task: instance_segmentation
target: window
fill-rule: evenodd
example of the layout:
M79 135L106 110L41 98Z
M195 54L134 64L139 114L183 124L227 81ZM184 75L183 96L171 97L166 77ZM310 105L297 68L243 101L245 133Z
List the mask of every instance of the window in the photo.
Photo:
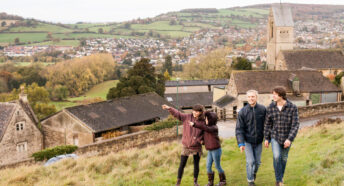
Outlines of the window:
M27 151L27 142L21 142L23 143L18 143L17 146L17 152L22 152Z
M77 146L78 146L78 135L77 134L73 136L73 144Z
M16 131L22 131L24 128L24 122L20 122L16 123Z

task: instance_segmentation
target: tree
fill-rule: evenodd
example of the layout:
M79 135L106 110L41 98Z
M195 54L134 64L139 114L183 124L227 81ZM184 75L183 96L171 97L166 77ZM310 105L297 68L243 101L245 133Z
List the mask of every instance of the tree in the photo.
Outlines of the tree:
M167 70L164 72L164 76L166 80L170 80L171 78Z
M249 60L245 58L239 57L236 59L235 59L233 64L232 65L233 68L237 70L252 70L252 65L250 61L249 63Z
M125 29L130 29L131 28L131 24L129 23L125 23L124 26Z
M129 70L126 77L121 78L116 87L110 89L107 95L107 99L111 99L121 97L128 96L150 92L155 92L163 97L165 89L165 79L163 75L155 73L155 68L149 63L149 59L143 58L134 65L132 69Z
M1 27L5 27L6 25L6 21L4 21L1 23Z
M231 68L229 64L227 63L226 58L231 49L227 48L220 48L222 49L217 49L208 53L209 54L203 55L202 55L196 58L192 58L191 61L183 66L182 77L185 79L216 79L229 78L231 72Z
M165 58L165 63L163 65L162 72L165 72L167 70L170 76L172 76L172 57L169 55L168 54Z
M99 28L98 31L99 34L103 34L104 32L103 28Z
M53 38L52 33L50 32L48 32L46 38L50 40L54 39Z
M20 43L20 41L18 37L14 39L14 42L16 45Z

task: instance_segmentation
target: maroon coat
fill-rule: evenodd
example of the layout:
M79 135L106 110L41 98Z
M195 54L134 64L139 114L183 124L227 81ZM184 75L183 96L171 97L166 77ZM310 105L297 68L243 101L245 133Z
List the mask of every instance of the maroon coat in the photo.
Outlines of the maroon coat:
M192 115L194 114L188 114L182 113L177 110L173 108L171 108L167 110L176 118L181 121L182 121L183 127L182 143L186 148L195 149L202 149L202 147L200 141L203 136L202 137L202 132L200 129L192 127L189 123L190 121L195 123L197 121L198 123L205 124L205 121L203 120L198 120Z
M218 128L216 124L217 123L210 123L207 125L206 126L205 122L197 122L199 121L195 122L194 127L202 130L203 132L204 130L204 137L203 135L204 140L204 144L206 149L209 150L215 150L221 147L221 145L218 133ZM214 114L216 113L211 113Z

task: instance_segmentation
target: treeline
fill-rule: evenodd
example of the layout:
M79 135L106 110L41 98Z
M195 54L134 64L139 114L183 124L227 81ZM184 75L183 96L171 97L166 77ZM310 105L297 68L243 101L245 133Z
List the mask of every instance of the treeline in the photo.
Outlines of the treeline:
M9 62L7 61L16 62L55 62L59 62L70 59L70 58L67 53L63 53L60 51L53 50L51 51L37 53L32 56L21 56L17 57L7 56L0 56L0 62Z
M0 12L0 19L11 20L24 20L24 18L19 16L6 14L7 13L2 12L1 14Z
M8 92L14 89L18 89L21 84L25 84L29 85L33 83L37 83L40 86L44 86L46 83L46 79L42 74L44 67L43 65L37 64L21 67L16 66L12 63L11 62L0 65L0 93Z
M46 87L53 90L59 89L59 87L65 87L68 91L70 96L78 96L90 89L91 87L104 81L113 78L114 74L115 64L113 57L109 54L97 54L81 58L77 58L63 62L57 63L56 65L47 67L44 72L44 76L47 80Z
M185 13L218 13L219 11L215 8L198 8L194 9L185 9L180 11L180 12Z

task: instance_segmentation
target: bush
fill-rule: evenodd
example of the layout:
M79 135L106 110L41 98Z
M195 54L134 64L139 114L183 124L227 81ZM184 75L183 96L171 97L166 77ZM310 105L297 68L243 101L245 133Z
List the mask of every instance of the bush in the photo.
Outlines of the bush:
M180 121L176 119L171 116L169 116L166 120L157 122L144 128L145 130L152 131L156 131L167 128L171 128L177 125L180 125Z
M63 146L58 146L51 148L45 149L41 151L32 154L32 157L37 161L41 161L49 159L56 156L64 154L68 154L74 152L78 147L74 145L67 145Z

